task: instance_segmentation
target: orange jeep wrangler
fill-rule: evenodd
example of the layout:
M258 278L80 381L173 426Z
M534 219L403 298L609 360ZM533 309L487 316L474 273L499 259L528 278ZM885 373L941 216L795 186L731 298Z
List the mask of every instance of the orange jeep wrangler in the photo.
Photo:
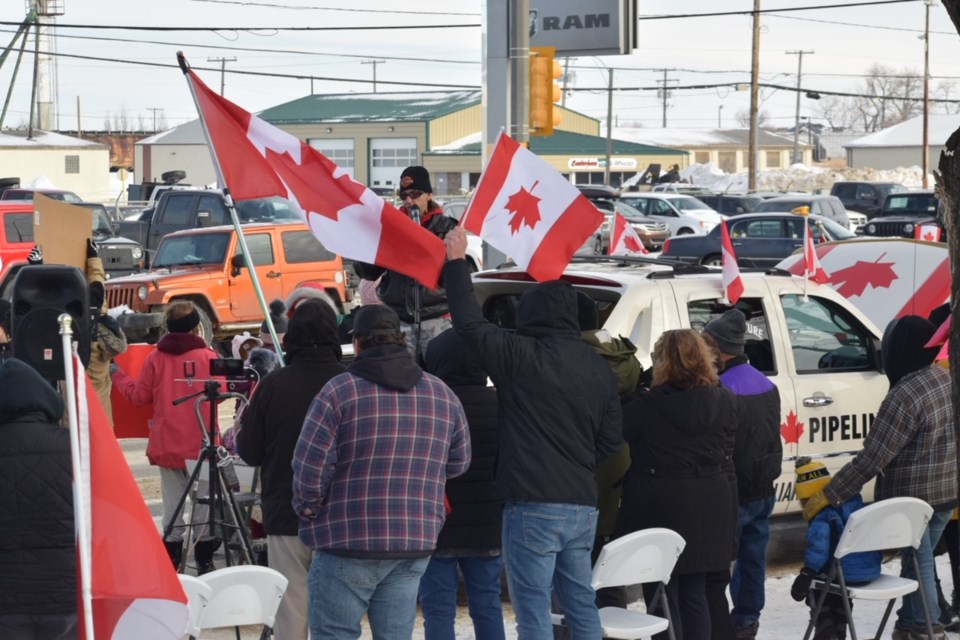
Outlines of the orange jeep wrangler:
M204 338L211 342L228 340L246 330L256 334L264 318L233 226L220 226L175 232L163 237L148 272L109 280L105 287L110 308L126 305L135 313L119 316L120 324L130 342L155 342L163 334L163 310L172 300L192 300L199 310ZM325 248L302 222L286 224L248 224L242 228L265 300L284 299L297 288L314 288L326 292L342 311L346 279L342 259Z

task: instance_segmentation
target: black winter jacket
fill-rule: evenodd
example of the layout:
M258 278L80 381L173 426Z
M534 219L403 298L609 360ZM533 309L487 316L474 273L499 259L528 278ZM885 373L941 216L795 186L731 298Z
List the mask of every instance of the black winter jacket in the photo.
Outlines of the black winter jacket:
M57 393L30 366L11 358L0 367L0 614L42 615L75 613L77 609L77 587L73 507L71 450L69 429L58 425L64 407Z
M427 290L410 277L378 266L360 262L355 262L355 270L361 278L372 281L383 276L377 288L377 294L382 303L394 309L403 322L410 323L414 321L415 296L414 295L415 287L420 287L421 320L425 320L445 316L449 311L442 277L437 290ZM422 226L441 239L459 223L453 218L438 213L428 219Z
M731 558L738 514L733 483L728 481L727 460L732 453L729 448L738 421L738 408L733 394L719 386L684 389L663 385L639 393L624 408L624 437L630 446L631 466L625 478L617 528L619 535L652 527L664 527L674 530L684 538L686 546L677 563L674 574L701 573L728 569Z
M498 451L498 399L496 389L487 385L487 375L476 355L468 350L454 330L449 329L430 341L425 358L425 370L435 375L451 388L462 403L468 422L472 451L470 467L463 475L447 480L445 492L453 510L447 517L437 542L439 552L461 550L473 552L500 548L502 504L497 500L495 471Z
M739 503L744 504L772 496L775 490L774 482L781 473L783 451L780 430L780 396L777 387L762 373L748 363L746 356L740 356L728 361L720 377L722 385L736 395L740 417L737 429L733 458L736 474Z
M460 259L445 264L445 277L454 327L465 343L479 355L498 391L501 427L497 479L498 496L504 500L578 504L596 506L598 493L593 473L598 464L619 450L621 443L621 410L615 377L605 360L582 340L577 319L576 291L566 281L544 282L522 295L517 310L517 332L502 329L484 319L474 292L467 261Z
M345 368L338 362L339 348L317 347L287 352L288 364L270 373L259 385L242 421L242 427L237 436L237 444L241 458L249 464L260 466L262 490L261 498L265 532L269 535L298 536L299 519L292 506L293 455L307 411L314 398L327 381L343 372Z

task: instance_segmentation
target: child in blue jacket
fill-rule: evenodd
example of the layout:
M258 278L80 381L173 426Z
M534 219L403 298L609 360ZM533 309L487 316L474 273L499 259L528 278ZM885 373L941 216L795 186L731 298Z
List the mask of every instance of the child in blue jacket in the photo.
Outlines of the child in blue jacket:
M809 522L807 536L807 549L804 560L804 566L792 585L791 596L798 602L806 599L812 613L820 593L809 589L814 578L825 579L830 570L834 552L849 516L865 505L859 492L839 507L829 506L823 509ZM843 601L839 595L828 594L815 624L814 640L844 640L846 636L847 622ZM795 493L802 503L824 488L830 482L830 475L824 464L802 456L795 461L796 472ZM848 585L866 584L880 575L881 555L879 551L849 554L841 560L845 580Z

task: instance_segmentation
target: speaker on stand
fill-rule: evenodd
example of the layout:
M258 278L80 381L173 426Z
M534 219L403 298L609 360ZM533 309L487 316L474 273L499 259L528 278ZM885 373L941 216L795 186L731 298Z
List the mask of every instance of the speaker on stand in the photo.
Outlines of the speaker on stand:
M14 281L11 315L13 352L14 356L30 365L46 379L51 381L64 379L62 341L59 331L58 317L65 312L73 318L73 340L78 346L78 353L85 366L89 363L91 346L92 326L88 284L84 275L78 268L62 265L32 265L21 268Z

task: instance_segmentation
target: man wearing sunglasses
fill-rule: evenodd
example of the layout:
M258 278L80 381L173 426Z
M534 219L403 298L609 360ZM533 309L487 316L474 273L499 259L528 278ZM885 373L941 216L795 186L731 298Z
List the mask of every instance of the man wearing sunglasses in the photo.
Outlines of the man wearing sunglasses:
M430 340L452 326L449 315L446 293L442 285L442 275L439 287L433 290L425 288L408 276L371 264L356 262L355 267L360 278L373 281L381 278L377 291L381 302L395 310L401 321L401 329L406 337L407 348L418 362L422 361ZM422 226L442 239L458 224L456 220L443 214L443 210L432 198L432 188L429 172L423 166L410 166L402 171L398 194L401 201L401 210L418 220Z

